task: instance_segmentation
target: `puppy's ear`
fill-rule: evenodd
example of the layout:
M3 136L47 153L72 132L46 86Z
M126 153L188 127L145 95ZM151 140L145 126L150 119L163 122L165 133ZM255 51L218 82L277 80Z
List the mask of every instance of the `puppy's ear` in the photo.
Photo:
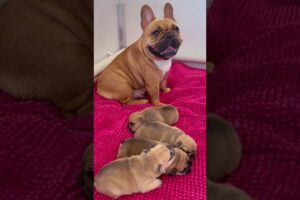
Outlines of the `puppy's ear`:
M175 19L173 15L173 8L171 4L170 3L166 3L164 7L164 18L169 18L175 21Z
M141 9L141 26L144 31L146 28L155 18L154 14L152 10L148 5L144 5Z

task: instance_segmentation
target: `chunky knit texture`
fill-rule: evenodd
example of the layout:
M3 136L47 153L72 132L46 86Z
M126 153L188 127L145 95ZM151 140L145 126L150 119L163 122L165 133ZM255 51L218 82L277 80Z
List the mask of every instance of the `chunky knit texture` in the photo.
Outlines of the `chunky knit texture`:
M198 147L197 156L192 168L191 174L183 176L163 176L162 180L163 184L160 188L144 194L136 194L121 197L120 199L135 200L188 200L204 200L206 192L205 165L205 158L206 154L205 139L206 86L205 70L194 69L186 67L184 64L178 62L173 64L169 74L168 85L172 91L166 94L161 94L161 102L174 105L179 111L180 118L176 125L196 140ZM122 141L133 136L127 129L128 117L130 113L137 111L150 106L149 104L145 105L134 105L122 106L119 102L111 100L107 100L99 96L95 92L94 99L94 145L95 143L94 157L95 175L100 170L102 166L114 160L116 157L119 145ZM111 199L95 191L95 200L102 200Z
M238 170L228 178L231 183L240 187L250 194L254 199L265 200L300 199L300 164L300 77L300 61L299 57L300 47L300 3L296 0L281 1L277 0L215 0L208 14L208 60L216 64L216 71L207 77L208 96L207 97L208 111L217 113L230 121L237 130L241 138L243 149L242 161Z
M23 101L13 98L0 91L0 130L1 134L0 145L0 161L1 165L0 176L0 186L1 190L0 195L0 199L11 200L67 200L84 200L78 181L79 171L80 173L82 154L87 145L92 142L92 137L93 119L91 116L83 118L77 118L66 120L62 119L61 116L55 107L45 102Z

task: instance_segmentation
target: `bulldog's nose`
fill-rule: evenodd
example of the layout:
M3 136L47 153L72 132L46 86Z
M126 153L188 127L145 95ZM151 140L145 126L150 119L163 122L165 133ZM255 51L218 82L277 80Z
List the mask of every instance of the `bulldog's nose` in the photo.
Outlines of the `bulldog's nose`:
M196 155L196 151L192 151L188 153L189 158L193 160L195 160Z
M186 170L187 174L191 172L192 165L192 161L189 160L187 164L187 172Z
M134 132L133 129L134 123L133 122L129 122L127 125L128 128L130 132Z
M132 124L129 123L128 126L128 128L130 132L134 132L133 129Z
M169 39L171 39L173 36L173 34L169 32L166 34L166 38Z

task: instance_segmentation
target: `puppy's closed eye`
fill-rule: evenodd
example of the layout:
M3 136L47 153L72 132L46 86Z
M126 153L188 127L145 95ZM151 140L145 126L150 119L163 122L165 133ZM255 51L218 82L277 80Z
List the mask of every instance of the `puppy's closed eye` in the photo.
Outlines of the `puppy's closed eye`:
M144 121L143 117L139 117L138 119L140 122L144 122Z
M143 153L147 153L150 152L150 149L143 149Z
M129 126L131 126L131 127L135 125L135 123L133 122L129 122Z
M164 172L163 168L161 164L160 163L157 167L156 171L158 172L156 173L164 173Z
M182 146L182 142L180 141L176 143L175 147L180 148Z

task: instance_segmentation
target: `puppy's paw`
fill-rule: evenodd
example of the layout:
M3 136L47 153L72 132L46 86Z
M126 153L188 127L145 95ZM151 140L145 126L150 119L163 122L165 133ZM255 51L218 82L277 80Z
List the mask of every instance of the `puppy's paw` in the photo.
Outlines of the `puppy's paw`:
M162 183L162 180L158 179L157 182L158 187L161 187Z
M162 181L158 179L156 179L154 180L147 185L143 186L143 188L141 190L142 193L148 192L155 189L160 187L162 185Z
M164 93L168 93L172 90L170 88L166 88L164 89L163 90Z
M157 188L161 187L162 183L162 180L158 179L156 179L150 184L150 188L154 189Z

